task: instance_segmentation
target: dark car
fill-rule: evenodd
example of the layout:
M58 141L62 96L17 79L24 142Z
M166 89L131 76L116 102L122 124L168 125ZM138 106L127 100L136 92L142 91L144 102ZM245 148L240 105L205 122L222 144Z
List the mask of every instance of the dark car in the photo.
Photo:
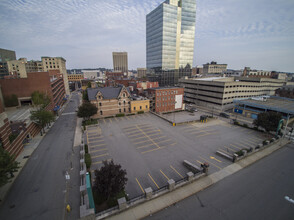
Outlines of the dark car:
M229 114L223 112L219 114L221 115L219 116L226 118L230 118Z

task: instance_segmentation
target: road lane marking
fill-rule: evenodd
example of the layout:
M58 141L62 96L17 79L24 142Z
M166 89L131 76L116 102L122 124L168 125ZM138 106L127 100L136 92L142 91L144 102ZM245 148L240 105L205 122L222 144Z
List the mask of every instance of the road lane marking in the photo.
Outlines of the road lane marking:
M191 134L203 133L207 133L212 132L217 130L199 130L201 131L189 132Z
M171 165L170 164L171 169L173 169L181 178L185 178Z
M204 163L198 160L196 160L199 164L203 164Z
M134 143L134 145L137 145L145 142L150 141L149 139L147 140ZM166 137L167 136L160 136L162 137L154 138L152 139L155 140Z
M92 145L94 146L90 145L92 146L88 145L92 148L104 146L106 146L106 144L100 144L98 145Z
M249 143L253 144L257 144L256 141L251 140L247 138L246 141Z
M140 183L137 178L135 178L139 186L143 193L145 193L145 192L142 187Z
M220 163L221 163L223 162L219 160L212 156L210 156L210 159L214 160Z
M224 146L224 148L228 149L234 152L236 152L236 149L233 149L227 146Z
M244 142L246 144L250 145L248 146L255 145L256 145L256 143L252 143L247 141L241 141Z
M251 139L255 139L257 141L262 141L264 139L256 137L251 137Z
M213 165L214 166L221 170L222 168L218 166L206 159L200 156L197 156L206 162Z
M92 157L92 159L101 157L109 155L109 153L105 153L107 154L103 154Z
M148 174L148 175L154 183L158 189L159 189L159 188L158 184L157 184L149 173Z
M103 151L107 150L107 148L103 148L103 149L92 151L91 152L91 153L100 152L98 151Z
M167 176L161 169L160 171L165 178L169 181L170 178L168 177Z
M137 126L136 127L140 130L141 130L142 133L146 136L159 148L160 148L158 144L153 141L143 130L142 132L142 129Z
M239 142L237 143L233 143L236 145L240 146L244 148L248 148L248 146L240 143Z
M166 139L168 140L157 141L158 145L160 143L171 141L173 140L170 139Z
M106 160L102 160L103 161L100 161L92 163L92 165L98 164L102 164L103 162L104 161ZM113 159L107 159L106 161L111 161Z
M88 143L103 142L104 140L103 139L101 140L97 140L89 142Z
M135 148L137 149L148 148L146 147L154 146L153 142L152 144L142 146Z

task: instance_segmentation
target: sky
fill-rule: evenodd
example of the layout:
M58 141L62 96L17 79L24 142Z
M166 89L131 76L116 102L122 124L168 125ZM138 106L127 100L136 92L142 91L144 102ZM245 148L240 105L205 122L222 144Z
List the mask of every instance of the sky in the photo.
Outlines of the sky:
M63 56L67 61L67 68L96 68L100 67L113 68L112 51L128 51L129 69L146 66L146 15L160 4L164 0L0 0L0 48L15 50L17 58L23 57L40 61L40 56ZM294 0L197 0L195 41L193 66L200 65L213 61L228 64L228 69L242 69L246 66L256 69L294 72Z

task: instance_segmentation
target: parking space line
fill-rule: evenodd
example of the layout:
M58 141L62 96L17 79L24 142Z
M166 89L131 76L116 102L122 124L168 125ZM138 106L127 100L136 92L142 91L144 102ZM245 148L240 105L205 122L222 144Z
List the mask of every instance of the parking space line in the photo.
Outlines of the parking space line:
M103 122L106 123L105 119L103 119Z
M91 152L91 153L95 153L96 152L108 150L107 148L103 148L103 149L92 151Z
M118 122L120 121L115 117L114 119Z
M247 134L250 134L254 132L254 130L250 130L252 131L247 132Z
M243 149L235 145L231 144L230 145L230 146L235 148L239 150L241 150Z
M167 140L158 141L157 143L159 144L160 143L171 141L173 141L171 139L167 139Z
M230 153L228 150L228 149L234 152L236 152L236 150L231 148L227 146L225 146L223 147L227 149L227 152L225 153ZM220 149L221 151L221 148Z
M129 132L128 131L125 133L130 134L135 133L138 129L137 128L133 131ZM152 127L146 129L143 131L150 130L154 129L155 128L150 128Z
M191 134L204 133L206 133L215 131L217 130L197 130L194 132L188 132Z
M181 178L185 178L171 165L170 164L170 168L174 170Z
M149 173L148 174L148 175L150 178L154 183L158 189L159 189L159 188L158 184L157 184Z
M251 137L247 139L258 141L262 141L264 139L254 137Z
M135 149L140 149L150 147L150 146L154 146L153 142L152 144L147 145L138 147Z
M214 134L218 134L218 132L214 132L210 133L206 133L201 135L197 135L196 138L202 137L205 136Z
M247 138L246 141L252 144L257 144L256 141L251 140Z
M143 193L145 193L145 192L142 187L140 183L137 178L135 178L139 186Z
M254 145L258 143L254 143L250 142L247 140L246 141L242 140L242 142L244 142L245 144Z
M226 153L231 153L227 151L226 151L221 148L218 149L218 150L223 152Z
M106 146L106 144L98 144L100 145L89 146L92 148L104 146Z
M154 151L165 148L166 147L160 147L150 150L142 152L140 153L143 154L148 153Z
M141 130L144 135L147 137L159 148L159 145L154 142L144 131L142 131L142 129L137 126L136 127L140 130Z
M112 118L109 118L110 123L112 123Z
M136 145L146 142L151 141L148 139L146 140L134 143L134 145ZM162 137L153 138L153 140L155 140L166 137L167 136L160 136Z
M222 168L214 164L215 163L210 162L210 160L208 160L200 156L197 156L206 162L213 165L214 166L221 170Z
M152 134L154 134L152 133L156 134L155 131L161 131L159 130L152 131L146 132L145 133L142 129L142 131L132 135L128 135L128 137L131 137L136 136L142 134L143 131L147 136L149 133Z
M104 142L104 140L97 140L99 141L94 141L88 142L89 144L93 143L97 143Z
M102 164L103 162L104 161L106 160L102 160L103 161L100 161L92 163L92 165L98 164ZM111 159L107 159L106 161L111 161Z
M168 177L167 176L161 169L160 171L165 178L169 181L171 179Z
M109 153L105 153L107 154L96 155L98 156L91 157L92 159L105 156L109 155Z
M240 143L239 142L237 143L233 143L236 145L240 146L244 148L248 148L248 146Z
M198 160L195 161L198 162L200 165L204 163Z

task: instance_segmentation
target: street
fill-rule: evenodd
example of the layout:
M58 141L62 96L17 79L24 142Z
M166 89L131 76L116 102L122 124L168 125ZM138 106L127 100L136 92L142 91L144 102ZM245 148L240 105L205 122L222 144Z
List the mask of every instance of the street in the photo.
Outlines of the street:
M50 130L43 139L38 147L32 155L13 185L5 201L0 208L0 219L10 219L8 220L21 219L35 220L46 219L50 220L57 219L79 219L79 169L78 156L79 150L73 149L73 143L76 124L76 114L75 110L78 106L79 96L74 93L71 100L63 112ZM72 208L71 214L67 214L65 210L66 204L70 204ZM65 174L69 174L70 179L66 181Z
M291 143L267 157L231 176L230 176L205 190L190 197L166 209L147 218L148 219L213 219L237 219L252 220L269 219L282 220L293 219L294 213L294 205L291 201L294 197L294 177L293 173L294 169L294 144Z

